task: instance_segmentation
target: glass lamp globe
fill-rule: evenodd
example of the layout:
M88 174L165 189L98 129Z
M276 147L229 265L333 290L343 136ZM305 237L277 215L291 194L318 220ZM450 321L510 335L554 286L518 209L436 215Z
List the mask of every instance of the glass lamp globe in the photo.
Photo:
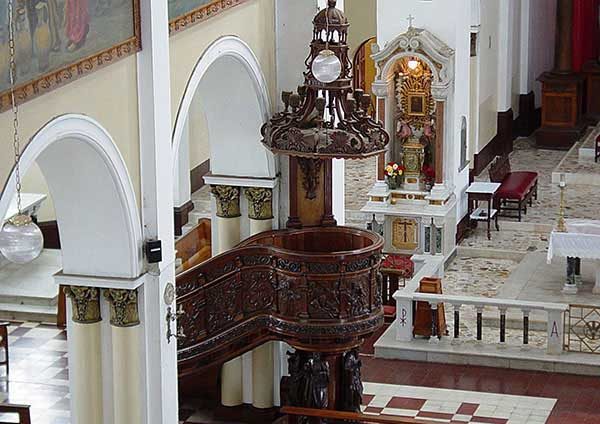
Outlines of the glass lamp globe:
M0 253L10 261L17 264L25 264L34 260L39 256L43 248L43 236L41 231L28 215L17 215L6 222L0 232Z
M419 65L419 61L415 59L412 59L408 61L408 66L411 70L415 70L417 69Z
M326 49L321 51L317 57L312 61L311 69L314 76L317 80L323 83L330 83L338 79L342 70L341 62L334 52Z

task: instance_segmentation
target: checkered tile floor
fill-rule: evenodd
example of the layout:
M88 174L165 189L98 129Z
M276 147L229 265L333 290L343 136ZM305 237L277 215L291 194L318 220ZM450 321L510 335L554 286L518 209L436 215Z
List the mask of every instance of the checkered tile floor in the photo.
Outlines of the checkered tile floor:
M7 403L31 405L31 416L33 424L70 424L70 418L66 331L59 329L55 326L36 323L14 323L9 326L9 347L10 373L7 379L5 367L0 367L0 402ZM11 422L15 417L8 414L0 414L0 421Z
M546 422L557 400L555 399L519 396L419 387L371 383L364 383L363 412L367 414L388 415L425 419L432 422L448 423L497 424L542 424Z

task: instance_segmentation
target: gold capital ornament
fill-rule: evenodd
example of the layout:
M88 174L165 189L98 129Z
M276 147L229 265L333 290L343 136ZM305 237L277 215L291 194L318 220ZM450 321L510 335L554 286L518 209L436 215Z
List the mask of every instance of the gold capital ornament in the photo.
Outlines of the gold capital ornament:
M217 211L216 216L224 218L233 218L241 216L240 209L240 187L213 185L211 188L211 193L216 197Z
M73 322L84 324L93 324L101 321L100 310L100 293L99 289L92 287L70 286L65 286L64 293L72 300L72 316Z
M273 197L272 190L267 188L259 188L253 187L251 188L246 188L245 193L249 203L248 212L249 218L256 220L266 220L273 219L273 210L272 199Z
M130 327L140 325L138 307L138 295L137 290L111 289L108 289L104 291L105 298L109 301L110 305L111 315L110 324L116 327Z

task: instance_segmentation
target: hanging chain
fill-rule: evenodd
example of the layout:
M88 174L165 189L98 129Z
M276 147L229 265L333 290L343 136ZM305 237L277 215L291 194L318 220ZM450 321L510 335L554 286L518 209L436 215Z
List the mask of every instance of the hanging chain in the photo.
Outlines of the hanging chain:
M13 144L15 160L15 166L16 188L18 216L22 214L21 195L20 157L20 143L18 130L19 126L18 115L18 106L16 100L15 85L16 87L15 34L14 0L8 0L9 39L10 59L10 90L13 118Z

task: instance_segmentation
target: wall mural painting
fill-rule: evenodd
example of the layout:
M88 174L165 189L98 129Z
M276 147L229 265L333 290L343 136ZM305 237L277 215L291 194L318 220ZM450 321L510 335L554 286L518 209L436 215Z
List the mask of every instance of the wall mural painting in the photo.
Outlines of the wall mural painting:
M16 52L17 98L20 103L26 101L113 62L138 51L140 47L139 36L139 15L138 0L14 0L15 10L15 40ZM0 112L10 108L8 0L0 0Z
M208 19L244 2L248 0L168 0L169 10L170 30L171 34L181 31L186 28L197 23Z

